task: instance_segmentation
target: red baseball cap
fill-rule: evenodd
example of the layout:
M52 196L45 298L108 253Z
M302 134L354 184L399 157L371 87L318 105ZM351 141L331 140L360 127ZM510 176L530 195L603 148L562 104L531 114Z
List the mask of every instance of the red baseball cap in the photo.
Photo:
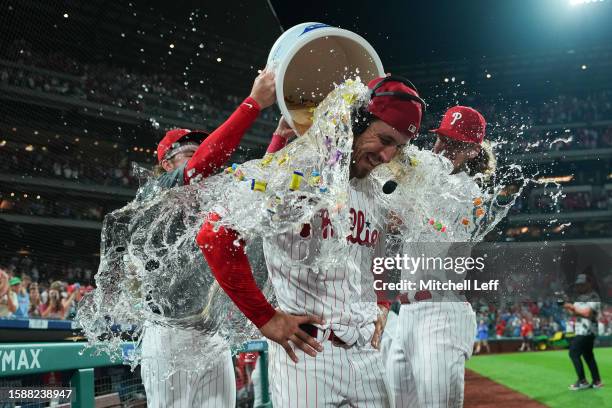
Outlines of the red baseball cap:
M486 122L483 116L473 108L464 106L456 106L447 110L443 117L439 127L429 131L456 140L469 143L481 144L485 136L485 132Z
M390 76L388 77L380 77L373 80L368 84L369 88L374 91L367 108L370 113L410 138L416 137L419 129L425 104L420 98L416 89L407 85L409 81L396 77ZM411 100L401 96L406 94L411 95L416 98ZM380 86L376 86L383 81L384 81Z
M164 159L168 152L178 147L182 143L189 141L195 141L199 143L207 137L209 133L202 130L179 129L181 128L169 130L158 144L157 150L158 162L161 163Z

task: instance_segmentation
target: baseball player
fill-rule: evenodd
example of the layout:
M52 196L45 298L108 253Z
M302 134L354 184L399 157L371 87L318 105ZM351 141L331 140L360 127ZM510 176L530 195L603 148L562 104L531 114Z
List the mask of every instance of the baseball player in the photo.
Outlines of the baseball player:
M412 291L401 295L402 302L387 362L387 371L395 407L416 407L420 408L463 407L465 360L472 355L473 338L476 327L475 314L463 295L451 292L440 294L427 291ZM438 136L433 152L444 156L452 162L454 177L462 177L469 183L476 183L470 178L478 173L488 174L492 172L491 165L494 161L487 151L481 146L485 135L485 121L480 113L470 107L456 106L446 112L438 129L432 130ZM439 241L440 235L432 234L432 229L424 228L416 242L405 243L403 249L405 253L420 256L423 252L430 256L441 257L463 255L452 251L464 252L465 247L456 247L446 243L430 244ZM429 271L416 271L410 280L429 279L449 280L445 271ZM417 225L421 220L413 220L407 225ZM464 211L463 205L456 211ZM461 216L457 213L457 224Z
M222 227L215 233L212 222L205 223L198 236L198 242L219 284L239 308L270 341L270 358L271 393L274 407L331 406L359 406L388 407L390 403L384 373L384 367L378 347L389 303L364 302L366 292L373 292L373 287L360 287L361 273L371 273L374 254L384 251L385 216L374 201L372 187L366 178L377 165L391 161L400 149L417 134L425 104L412 84L403 78L390 76L375 79L368 85L371 91L368 105L356 111L353 129L354 137L349 175L350 183L348 202L352 224L351 234L347 238L347 251L342 253L343 262L332 267L316 265L317 250L335 233L326 210L300 228L264 240L264 251L269 274L279 306L275 311L255 285L243 245L235 246L238 237L234 231Z
M144 331L142 345L142 362L141 373L147 397L147 406L152 407L187 407L234 408L236 400L236 388L234 370L229 348L215 365L206 370L173 370L170 362L164 358L168 349L183 350L187 353L201 335L196 331L192 331L159 326L152 323L146 323ZM187 184L210 175L222 166L235 150L243 136L255 121L261 110L273 104L275 99L274 74L264 70L255 80L250 96L244 100L226 122L209 135L205 132L197 130L179 129L168 131L163 139L159 142L157 151L159 165L164 171L153 183L144 187L137 199L146 199L146 196L154 193L156 187L166 189Z

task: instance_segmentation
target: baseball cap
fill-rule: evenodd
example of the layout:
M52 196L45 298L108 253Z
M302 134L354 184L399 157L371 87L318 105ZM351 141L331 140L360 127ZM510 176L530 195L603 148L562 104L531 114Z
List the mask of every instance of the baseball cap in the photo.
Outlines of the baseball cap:
M16 285L21 283L21 279L18 277L12 277L9 281L9 286L11 286Z
M576 278L575 284L582 284L587 283L587 278L586 274L578 274Z
M158 144L157 150L158 162L161 163L170 151L179 147L181 143L184 143L190 141L196 141L198 144L210 134L202 130L197 130L183 129L182 128L169 130Z
M447 110L443 117L439 127L429 131L455 140L470 143L481 144L485 136L485 132L486 122L483 116L473 108L464 106L456 106Z
M400 77L388 76L390 77L379 77L369 82L368 87L374 91L367 107L369 112L395 129L411 138L417 135L420 125L425 103L419 96L417 91L412 87L407 85L408 81ZM410 100L408 94L415 98ZM378 87L376 86L382 82Z

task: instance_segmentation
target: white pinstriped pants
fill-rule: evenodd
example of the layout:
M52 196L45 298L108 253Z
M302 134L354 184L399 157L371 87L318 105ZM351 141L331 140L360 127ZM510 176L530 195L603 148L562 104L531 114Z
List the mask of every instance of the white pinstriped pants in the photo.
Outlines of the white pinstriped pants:
M391 345L387 362L387 374L395 407L408 408L431 408L462 407L464 396L464 379L465 361L471 356L476 328L475 314L468 302L419 302L402 306L398 317L396 331Z
M168 376L167 372L171 369L170 362L163 358L169 348L176 346L180 350L188 344L191 336L202 336L195 332L157 326L149 326L145 329L142 348L143 359L141 365L141 375L146 392L148 408L235 408L236 400L236 393L235 374L230 350L227 349L217 363L208 369L199 371L177 371Z
M296 350L299 361L296 365L291 361L283 348L269 340L269 367L271 399L275 408L346 407L390 407L388 387L386 383L384 362L381 353L370 346L366 348L351 347L347 349L335 346L330 341L322 340L324 350L315 357L310 357L300 350Z

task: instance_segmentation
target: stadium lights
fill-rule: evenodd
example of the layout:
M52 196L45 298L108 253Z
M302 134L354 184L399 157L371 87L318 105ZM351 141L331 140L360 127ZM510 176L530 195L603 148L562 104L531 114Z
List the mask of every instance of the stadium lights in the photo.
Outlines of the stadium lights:
M576 6L591 3L595 3L602 2L605 0L570 0L570 2L569 2L571 6Z
M566 176L555 176L541 177L537 179L540 182L550 182L565 183L570 181L574 179L574 175L568 175Z

